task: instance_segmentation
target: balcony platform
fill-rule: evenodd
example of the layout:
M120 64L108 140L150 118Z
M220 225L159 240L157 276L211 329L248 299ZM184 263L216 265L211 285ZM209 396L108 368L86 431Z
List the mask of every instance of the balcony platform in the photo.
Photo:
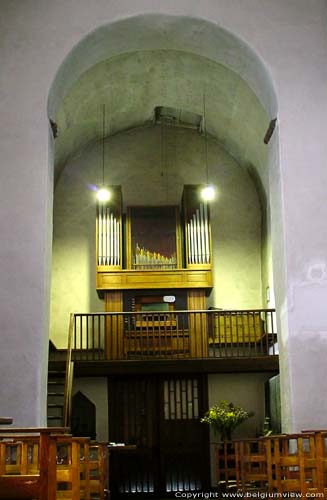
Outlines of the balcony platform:
M122 360L84 361L80 360L74 362L74 372L75 376L101 376L129 374L192 373L235 373L268 372L274 374L279 373L279 359L278 355L271 355L269 356L221 358L191 359L161 359L155 358L144 360ZM63 361L50 361L52 368L63 365Z

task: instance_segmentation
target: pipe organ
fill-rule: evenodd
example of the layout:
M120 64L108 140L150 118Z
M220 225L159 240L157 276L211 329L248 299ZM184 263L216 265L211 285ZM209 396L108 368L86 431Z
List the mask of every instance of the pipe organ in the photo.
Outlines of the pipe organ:
M212 288L212 268L211 235L209 205L200 199L200 186L186 185L184 189L181 206L126 207L126 216L122 214L122 198L120 185L112 188L113 195L107 203L98 203L97 212L97 289L102 290L185 288Z

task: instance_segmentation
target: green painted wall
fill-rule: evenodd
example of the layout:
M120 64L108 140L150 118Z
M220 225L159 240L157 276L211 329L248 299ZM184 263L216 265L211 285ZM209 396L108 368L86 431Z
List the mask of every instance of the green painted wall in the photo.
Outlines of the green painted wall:
M65 347L70 312L88 312L104 311L104 306L95 289L95 193L91 188L102 179L102 143L95 143L86 148L68 162L56 185L54 203L54 226L51 313L51 337L58 347ZM262 306L261 212L258 193L254 183L246 169L240 167L232 157L216 141L208 140L208 163L210 180L217 185L218 197L211 207L212 232L214 255L214 287L206 305L231 309L256 308ZM205 182L204 140L196 131L176 128L151 127L133 130L112 137L105 142L105 178L108 183L122 185L123 197L125 205L167 205L180 203L184 184L196 184Z

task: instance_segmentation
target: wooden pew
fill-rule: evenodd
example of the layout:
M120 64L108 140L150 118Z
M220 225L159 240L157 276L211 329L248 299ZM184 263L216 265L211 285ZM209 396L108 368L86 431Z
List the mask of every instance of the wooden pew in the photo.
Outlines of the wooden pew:
M90 479L90 487L91 499L95 496L100 500L105 500L105 498L109 498L109 463L108 444L106 443L92 442L89 447Z
M320 498L327 498L327 431L317 431L298 434L286 434L256 439L240 440L216 444L216 462L217 482L225 482L227 486L231 484L244 493L256 491L283 494L290 494L294 493Z
M17 433L18 429L13 430L12 434L0 433L0 473L0 498L14 499L47 498L42 496L42 491L48 490L49 500L91 500L91 497L103 500L107 489L107 472L108 468L107 453L107 444L90 443L90 439L74 437L67 434L59 434L57 429L34 430L29 433ZM42 470L46 471L46 466L48 466L45 476L47 477L47 486L42 487L44 479ZM43 448L48 460L44 464L42 453ZM48 439L47 446L44 448L44 434ZM93 453L90 457L90 445Z
M225 490L236 487L238 490L241 486L242 482L241 475L239 451L238 442L234 440L232 441L225 441L215 444L216 475L217 484L221 489Z
M241 489L243 492L256 491L266 492L268 485L267 451L266 449L268 444L265 439L247 439L236 442L237 454L239 458L239 468L240 466L239 476L241 479Z
M0 499L25 499L56 500L56 482L54 479L56 475L56 462L50 454L50 450L55 441L54 432L67 432L67 429L61 428L11 428L1 429L0 438ZM38 470L34 470L34 466L29 471L28 460L27 447L22 445L27 434L27 442L31 437L37 437L39 450L38 463ZM7 448L12 454L14 442L17 442L16 462L19 458L19 462L14 465L20 466L14 470L6 469Z
M321 492L321 486L318 482L318 471L320 458L317 454L316 437L312 434L305 434L293 434L274 436L267 439L267 458L269 478L269 489L271 492L288 493L302 493L302 495L310 494L311 495Z
M209 324L209 344L248 344L260 342L265 335L264 329L264 325L262 320L260 311L236 311L230 312L226 311L222 311L213 313L212 325Z

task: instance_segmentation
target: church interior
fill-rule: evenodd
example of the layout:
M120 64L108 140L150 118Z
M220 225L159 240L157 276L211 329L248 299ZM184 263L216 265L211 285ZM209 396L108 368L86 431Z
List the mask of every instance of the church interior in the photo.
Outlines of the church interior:
M321 382L325 379L327 271L326 244L326 143L322 121L326 111L326 0L295 0L258 0L203 2L201 13L195 1L159 2L156 9L148 0L117 2L97 0L93 10L86 0L69 4L34 0L25 4L4 3L4 46L3 111L6 125L0 141L2 156L1 182L2 234L1 271L0 498L79 499L179 498L191 493L244 494L300 493L323 499L327 491L327 399ZM227 441L222 428L202 422L210 408L227 401L231 419L234 407L243 408L250 416L229 428Z

